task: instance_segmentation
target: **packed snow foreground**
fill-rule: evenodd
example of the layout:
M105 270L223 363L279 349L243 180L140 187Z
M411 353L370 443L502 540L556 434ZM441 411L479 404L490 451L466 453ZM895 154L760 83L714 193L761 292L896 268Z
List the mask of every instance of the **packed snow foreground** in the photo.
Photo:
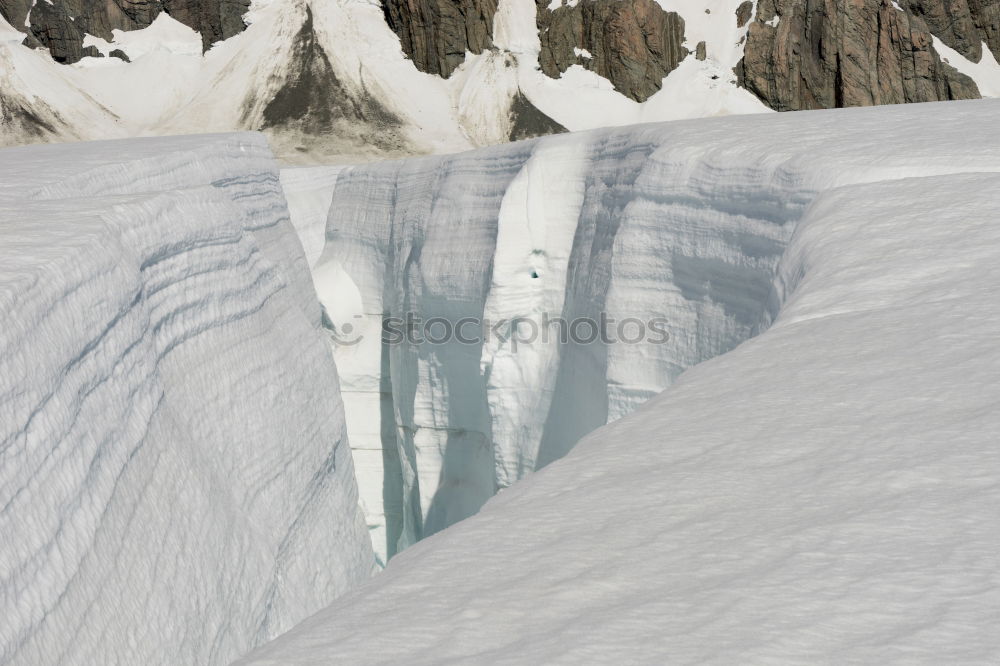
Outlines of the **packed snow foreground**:
M1000 536L994 527L1000 507L1000 389L1000 200L1000 103L976 102L689 121L567 135L453 156L281 173L258 135L226 135L0 151L0 297L7 324L0 336L0 662L218 664L362 663L995 662L1000 656ZM616 342L526 343L518 324L479 342L384 341L382 329L405 316L526 322L541 317L661 321L668 336ZM375 561L356 503L360 498L379 560L399 553L367 583Z
M550 417L565 390L558 424L566 432L619 410L633 392L669 382L680 368L764 330L731 351L685 371L669 389L618 421L587 436L567 457L498 495L474 517L426 539L393 559L383 573L247 659L246 664L420 663L995 663L999 658L1000 516L1000 350L1000 136L996 102L975 102L684 122L581 134L464 155L350 169L337 176L324 252L313 261L319 292L330 305L359 303L363 314L413 308L427 315L496 309L526 315L545 307L566 314L599 306L620 316L666 312L674 345L612 345L600 350L476 347L468 360L450 346L393 346L385 357L397 422L404 508L414 522L432 517L435 496L462 500L461 488L483 490L539 451L539 419ZM369 406L353 445L364 446L378 431L379 348L340 347L348 413ZM488 453L476 456L471 428L449 428L456 418L482 418ZM558 380L571 360L579 383L563 390Z

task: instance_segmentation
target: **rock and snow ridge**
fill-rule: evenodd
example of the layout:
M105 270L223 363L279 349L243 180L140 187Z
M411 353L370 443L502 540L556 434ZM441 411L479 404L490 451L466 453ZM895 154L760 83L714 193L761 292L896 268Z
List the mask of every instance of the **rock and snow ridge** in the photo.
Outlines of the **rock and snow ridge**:
M24 36L0 17L0 61L4 64L0 142L7 144L41 140L98 139L124 136L246 129L266 130L279 157L288 162L357 162L379 157L460 151L539 133L724 113L767 111L766 107L745 91L736 88L731 70L739 56L735 49L720 46L719 62L696 62L693 55L672 73L665 90L641 104L614 90L610 81L577 65L555 79L539 70L540 39L532 0L504 0L488 15L492 46L478 54L468 53L447 78L421 71L403 51L399 37L388 25L381 5L363 0L256 0L244 18L249 27L201 54L201 35L162 12L148 28L126 32L115 30L113 39L89 35L86 44L104 54L120 49L132 62L106 57L86 57L71 66L55 63L44 50L32 50L20 43ZM719 41L737 41L746 28L736 28L732 7L728 16L720 16ZM692 4L684 13L704 11Z
M357 292L334 291L374 312L411 301L428 313L505 294L496 305L522 311L591 293L566 266L586 256L591 279L604 275L607 306L630 312L670 307L676 338L718 343L725 321L752 304L762 332L727 353L689 369L668 389L629 415L587 437L564 458L501 493L472 518L430 537L394 558L383 573L240 664L407 663L993 663L1000 659L1000 636L993 630L1000 601L1000 460L996 443L1000 373L1000 235L998 103L984 101L683 122L580 134L451 157L351 168L337 176L325 248L313 269L322 295L324 276ZM502 409L491 424L532 424L543 389L529 383L542 360L486 348L474 359L405 348L388 355L395 415L446 425L452 408L473 388L485 363L513 363L534 393L478 378L479 410ZM606 406L610 411L618 378L663 382L690 359L607 348ZM369 427L377 425L378 365L361 344L355 361L338 351L350 424L352 405L369 405ZM784 229L763 295L754 281L723 280L761 255L761 229ZM399 426L398 455L404 464L434 464L432 452ZM524 235L552 250L542 286L521 280L535 256ZM464 479L499 478L501 456L486 456ZM420 519L430 474L409 470L421 486L406 509ZM742 255L727 252L739 238Z
M836 3L663 0L588 0L584 4L523 0L401 1L337 0L255 0L240 20L244 2L223 2L225 17L216 15L217 0L199 0L178 6L175 2L144 2L129 19L103 17L98 6L87 19L99 27L83 41L95 56L61 66L45 51L22 45L27 0L0 0L0 57L0 144L252 129L266 131L284 162L355 162L387 157L458 151L558 131L781 109L944 99L994 94L1000 71L989 6L952 24L939 20L941 0L895 4L882 0L864 0L849 7ZM53 0L63 14L78 3ZM980 37L988 42L983 50L970 47ZM929 28L920 16L935 17ZM116 52L132 61L107 56Z
M0 662L12 664L224 664L286 630L371 574L375 562L360 511L336 373L301 245L290 225L275 162L262 135L239 134L8 149L0 153L0 304L5 320L0 343Z

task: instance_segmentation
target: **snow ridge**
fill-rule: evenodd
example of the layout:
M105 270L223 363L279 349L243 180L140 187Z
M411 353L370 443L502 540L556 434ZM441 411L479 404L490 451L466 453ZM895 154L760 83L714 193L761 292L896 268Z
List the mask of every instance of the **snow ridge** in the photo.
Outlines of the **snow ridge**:
M9 322L0 335L0 531L6 536L0 548L0 661L7 663L226 663L306 617L370 574L374 560L360 517L336 376L300 246L289 221L274 162L261 136L231 135L8 150L2 152L0 302Z

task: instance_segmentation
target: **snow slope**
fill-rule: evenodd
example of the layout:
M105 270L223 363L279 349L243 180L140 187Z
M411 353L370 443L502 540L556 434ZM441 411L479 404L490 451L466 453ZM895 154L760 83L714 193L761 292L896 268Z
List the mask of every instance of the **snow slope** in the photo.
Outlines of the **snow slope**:
M685 371L672 386L632 414L587 436L567 457L498 495L476 516L409 548L372 581L240 662L244 664L397 663L995 663L1000 657L1000 635L994 630L1000 605L1000 452L999 448L1000 324L1000 134L994 131L999 104L987 101L674 123L586 134L444 159L354 169L339 177L330 228L339 240L366 227L346 211L367 209L372 254L387 232L374 222L395 212L409 221L391 226L403 251L392 266L415 266L389 278L389 293L405 289L426 308L437 288L464 286L483 255L471 239L502 237L508 224L548 230L551 241L571 234L557 231L570 199L535 181L538 206L555 206L552 218L528 206L515 184L528 165L584 176L584 200L591 188L622 205L615 229L603 210L583 207L575 236L589 223L613 236L612 251L590 265L592 273L611 274L608 301L623 309L657 309L674 302L709 311L720 304L720 264L691 258L721 244L737 219L746 225L780 209L793 230L775 266L758 322L767 329L731 351ZM636 379L668 366L669 357L610 349L609 375ZM366 298L378 263L361 255L362 238L335 253ZM677 307L669 311L678 337L698 339L719 330ZM431 209L408 208L412 188L437 178ZM418 357L427 369L406 378L393 371L392 387L421 385L435 370L432 358ZM620 178L634 155L642 156L633 185L603 180L616 162ZM754 282L728 285L747 302L761 302ZM498 247L494 281L519 253ZM498 189L492 216L472 205ZM380 193L394 188L403 202L392 209ZM693 285L685 295L677 280L686 267Z
M562 455L589 432L628 413L672 383L687 368L729 350L766 325L773 299L772 275L797 221L819 192L837 185L996 166L990 137L970 156L965 123L988 128L997 105L924 106L859 116L834 133L828 125L841 117L807 113L789 118L747 117L711 123L686 122L568 135L456 155L354 167L338 172L324 250L314 267L314 281L334 325L351 328L336 351L362 500L379 556L389 557L421 538L470 515L498 491ZM503 323L483 344L383 345L379 331L387 317L405 318L407 313L458 322L467 317ZM647 326L647 335L636 344L558 344L557 328L546 344L521 345L518 341L548 319L599 321L603 314L619 324L632 317ZM665 318L669 340L662 344L649 328L656 319ZM509 323L521 318L533 321L517 334ZM636 338L634 323L623 337ZM932 144L913 137L938 137Z
M0 151L0 307L6 319L0 337L0 661L6 664L223 664L287 629L371 574L374 561L360 513L336 375L301 246L289 222L275 163L263 136L245 134L18 148Z

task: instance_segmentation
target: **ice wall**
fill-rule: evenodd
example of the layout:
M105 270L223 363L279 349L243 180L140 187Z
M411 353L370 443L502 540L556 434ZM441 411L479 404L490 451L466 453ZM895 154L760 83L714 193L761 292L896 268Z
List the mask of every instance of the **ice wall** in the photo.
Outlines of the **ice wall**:
M0 662L18 664L224 664L294 625L370 574L374 561L360 513L336 373L300 243L290 224L275 164L262 136L244 134L13 149L0 152L0 302L5 321L0 344Z
M782 277L797 285L772 327L730 353L692 369L637 412L586 437L567 457L495 498L476 516L402 553L363 592L322 611L239 663L245 666L318 666L332 663L659 664L827 663L879 664L996 663L1000 658L1000 634L993 630L1000 594L1000 536L994 526L1000 503L1000 451L997 447L1000 314L1000 201L995 194L1000 174L939 175L839 188L823 194L805 214L782 261Z
M456 155L353 167L338 173L328 220L325 249L313 269L318 291L334 326L348 326L336 351L362 500L379 555L391 555L415 541L472 514L494 493L564 454L585 434L626 414L669 385L688 367L730 350L769 324L777 297L772 285L775 267L799 219L818 192L838 185L959 170L990 157L913 140L931 129L983 113L980 106L957 104L941 122L934 106L854 118L843 142L820 113L768 120L782 133L778 142L755 117L649 125L560 136ZM634 343L557 344L555 337L519 345L516 337L532 334L531 325L498 327L484 344L381 344L381 323L409 312L456 322L467 316L491 321L551 318L645 322L647 336ZM897 148L860 157L856 144L869 134ZM669 341L658 345L647 324L654 319L665 320ZM633 323L626 336L638 337Z
M350 331L337 353L362 496L378 552L388 555L475 512L498 491L567 452L583 435L625 414L670 384L685 368L724 352L751 335L764 314L773 270L805 201L796 184L782 177L780 161L759 171L760 165L725 154L695 156L674 147L670 130L651 128L571 135L442 158L429 158L347 169L338 178L328 223L325 250L315 269L317 287L335 324L347 324ZM479 344L381 344L379 328L386 317L405 318L407 313L456 323L467 317L484 321L491 334ZM568 344L560 344L560 328L545 327L543 318L609 323L609 339L626 338L632 343L587 342L592 324L582 324ZM521 342L535 330L552 332L547 341ZM656 319L667 338L650 330Z

